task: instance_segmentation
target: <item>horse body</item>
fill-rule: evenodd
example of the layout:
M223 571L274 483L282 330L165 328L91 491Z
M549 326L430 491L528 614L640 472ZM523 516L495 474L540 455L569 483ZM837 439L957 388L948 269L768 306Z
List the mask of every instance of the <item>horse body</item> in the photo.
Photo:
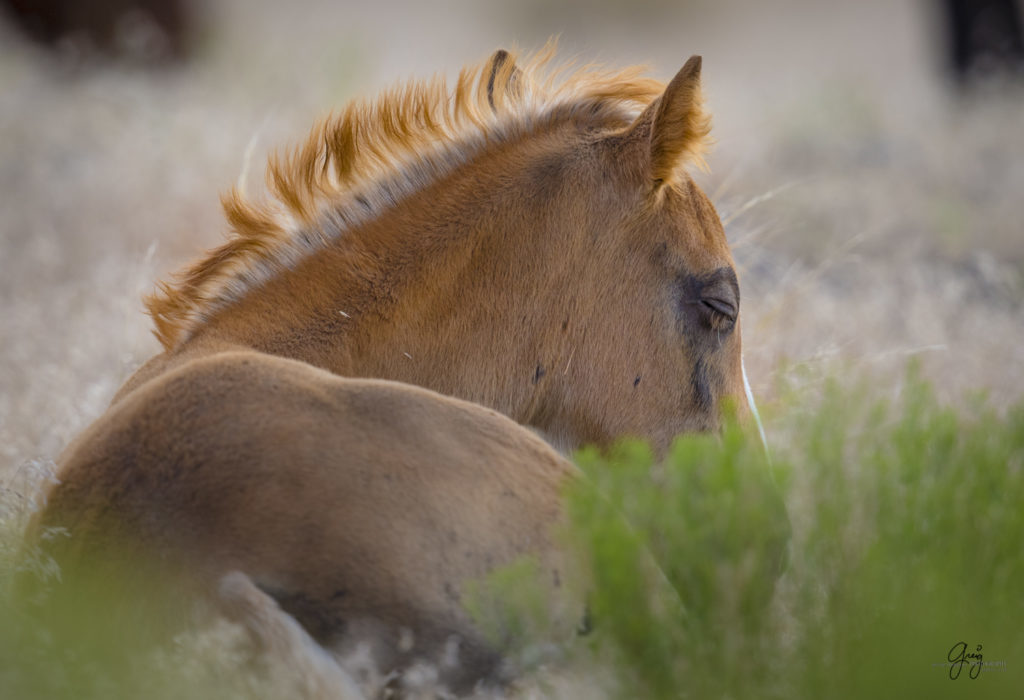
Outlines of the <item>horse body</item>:
M492 410L395 382L341 378L303 363L251 352L219 354L164 374L125 398L73 444L38 528L64 528L74 536L51 543L47 551L69 568L68 576L99 561L110 562L112 574L99 576L103 586L120 585L128 601L160 579L163 587L212 600L225 572L242 571L318 640L338 651L373 640L378 662L389 669L442 648L453 634L461 640L458 667L449 670L452 682L493 672L499 658L475 629L461 605L464 582L483 578L491 569L530 554L540 556L545 583L555 593L565 574L550 531L560 518L558 493L574 467L538 438ZM395 649L401 627L410 631L416 644L402 655ZM156 551L160 559L150 567L143 564Z
M566 573L551 530L561 517L559 486L574 468L522 424L564 447L636 435L664 448L677 433L715 428L722 400L746 407L740 355L739 290L724 232L711 204L681 168L697 154L708 129L699 94L699 60L692 59L666 88L625 74L575 73L552 99L503 51L477 72L460 77L453 98L433 84L397 93L322 125L287 162L272 161L268 178L277 203L257 205L229 195L224 205L237 235L148 302L165 350L129 379L106 414L64 453L59 479L33 531L62 526L72 533L70 541L46 545L60 562L95 561L123 548L126 558L159 552L159 565L214 600L219 580L238 571L322 641L334 645L377 629L383 665L400 664L455 635L465 641L456 683L493 672L498 656L479 636L459 604L463 585L526 553L536 556L553 595ZM423 643L413 652L401 652L394 631L404 626ZM440 147L430 141L457 132L463 140Z

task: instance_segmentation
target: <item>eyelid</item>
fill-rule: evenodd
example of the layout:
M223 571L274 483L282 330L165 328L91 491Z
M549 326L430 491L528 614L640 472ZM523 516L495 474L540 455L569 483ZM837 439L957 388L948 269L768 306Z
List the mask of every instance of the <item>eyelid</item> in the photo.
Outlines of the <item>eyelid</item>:
M734 269L730 267L722 267L701 275L682 273L677 276L677 292L680 305L679 309L684 324L688 324L692 332L699 328L709 329L722 333L728 332L738 322L740 301L740 292Z
M701 303L715 312L725 317L731 321L735 321L737 314L737 310L735 304L731 301L714 296L702 296Z

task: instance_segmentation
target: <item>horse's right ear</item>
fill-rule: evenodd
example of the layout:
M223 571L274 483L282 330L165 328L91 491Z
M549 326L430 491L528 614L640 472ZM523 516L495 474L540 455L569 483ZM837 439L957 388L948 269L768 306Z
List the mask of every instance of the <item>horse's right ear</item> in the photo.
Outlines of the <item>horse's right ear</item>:
M648 106L630 129L639 136L646 135L648 150L648 174L655 187L673 183L677 177L680 169L686 162L693 162L702 168L704 164L703 157L708 145L710 129L710 116L704 112L700 78L702 61L700 56L693 56L685 64L665 89L664 93Z
M492 110L496 112L503 103L506 97L516 97L520 88L519 83L521 71L515 64L514 58L505 49L498 49L488 61L484 73L487 77L487 99Z

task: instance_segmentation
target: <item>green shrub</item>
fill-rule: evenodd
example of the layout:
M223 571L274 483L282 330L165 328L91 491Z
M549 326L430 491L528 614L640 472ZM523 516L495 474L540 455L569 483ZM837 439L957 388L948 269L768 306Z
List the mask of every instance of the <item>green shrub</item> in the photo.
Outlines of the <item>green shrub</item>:
M721 435L680 437L661 463L642 444L624 443L604 454L588 448L576 457L589 478L568 493L573 541L588 564L594 628L590 651L614 663L622 697L760 698L1009 697L1019 683L1024 643L1024 405L999 416L979 401L960 412L939 405L929 388L912 372L899 403L871 401L865 391L828 385L821 400L805 410L791 409L780 419L770 467L758 441L731 422ZM974 669L969 658L954 681L947 658L964 649L972 654L979 644L985 665ZM649 551L664 575L652 575L643 563ZM778 496L784 496L792 522L792 537L786 557L789 525Z
M772 464L756 436L730 422L720 436L681 437L660 461L641 443L625 442L607 451L583 450L576 457L586 475L566 495L570 523L566 539L584 564L592 631L570 649L583 673L615 680L609 692L631 698L733 698L1014 697L1024 665L1024 404L998 415L978 400L956 410L940 405L928 387L911 374L897 402L878 401L876 391L828 383L817 402L787 402L771 423ZM129 668L96 645L85 656L63 647L34 625L10 591L15 563L30 566L44 578L60 575L46 559L19 556L20 533L32 505L24 496L51 475L45 464L33 465L21 475L31 483L0 483L0 697L286 697L245 662L244 646L233 632L190 639ZM525 561L471 590L468 597L483 625L501 643L524 651L528 666L531 638L547 624L542 595L528 585L537 568ZM963 652L966 664L949 667L950 652ZM978 644L986 666L971 666Z

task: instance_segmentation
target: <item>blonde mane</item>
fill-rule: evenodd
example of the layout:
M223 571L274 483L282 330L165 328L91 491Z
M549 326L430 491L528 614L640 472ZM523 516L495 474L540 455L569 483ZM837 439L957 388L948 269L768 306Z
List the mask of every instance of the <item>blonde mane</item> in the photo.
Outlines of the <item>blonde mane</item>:
M232 303L264 281L326 245L346 231L381 214L403 198L451 172L490 145L516 139L549 124L586 114L588 120L613 117L632 119L664 90L664 83L645 77L640 66L611 72L594 66L548 69L555 51L552 45L523 60L502 51L478 65L462 69L451 90L443 77L399 85L383 92L375 101L351 101L342 112L317 122L304 143L284 154L270 157L266 173L267 199L252 202L234 188L221 199L231 231L227 241L180 274L174 283L161 282L145 304L155 323L155 335L168 351L184 341L216 311Z

